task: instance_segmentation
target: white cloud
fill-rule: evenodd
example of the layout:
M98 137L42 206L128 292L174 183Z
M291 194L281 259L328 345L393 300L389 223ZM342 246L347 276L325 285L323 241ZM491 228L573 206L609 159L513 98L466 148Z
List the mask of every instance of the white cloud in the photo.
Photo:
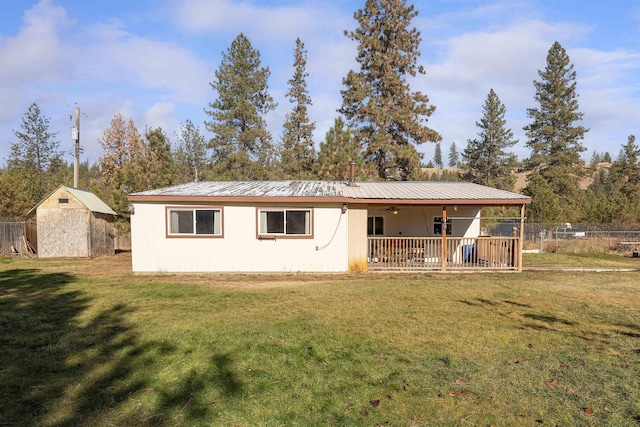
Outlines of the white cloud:
M149 128L154 129L160 127L166 132L170 129L172 129L177 126L174 119L175 115L175 105L170 102L158 102L147 109L143 115L143 121Z
M69 25L73 22L68 18L64 9L52 4L51 0L43 0L24 13L23 22L18 33L14 36L0 37L0 57L2 61L0 68L0 123L16 123L17 111L16 107L28 106L37 98L43 95L33 96L30 92L34 85L45 84L62 78L70 61L69 49L59 39L57 31L60 27Z
M122 84L141 87L158 91L158 96L169 97L174 100L188 102L203 102L203 96L213 75L213 67L190 51L175 44L158 41L133 35L121 29L117 22L110 25L98 25L92 31L96 44L87 46L85 62L89 65L90 77Z
M249 38L258 37L263 39L292 42L297 37L304 38L320 30L324 32L328 28L344 23L343 16L333 13L334 7L330 5L319 6L314 2L305 2L290 6L261 6L249 1L215 0L181 0L173 2L176 24L187 32L195 33L236 34L243 31Z
M63 72L70 56L67 48L62 44L57 35L57 29L62 26L71 24L72 21L68 18L64 9L58 6L53 5L50 0L43 0L32 8L25 12L22 25L18 34L13 37L0 38L0 56L3 60L0 70L0 81L6 82L14 82L28 79L33 82L49 81L58 76Z

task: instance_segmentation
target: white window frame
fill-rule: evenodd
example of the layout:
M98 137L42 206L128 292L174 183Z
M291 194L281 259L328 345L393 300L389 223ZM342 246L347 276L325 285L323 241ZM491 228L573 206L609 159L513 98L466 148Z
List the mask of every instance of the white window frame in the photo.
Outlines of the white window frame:
M219 238L224 237L223 216L223 207L199 206L190 207L188 206L170 206L166 208L166 236L169 238ZM213 211L213 233L198 233L197 218L197 211ZM179 217L171 214L175 212L192 212L192 228L191 232L177 232L172 230L178 223Z
M267 238L308 239L313 238L314 234L313 229L314 210L310 207L289 207L285 208L257 208L257 239ZM305 221L305 233L287 233L287 212L306 212ZM279 212L283 214L282 232L267 231L267 219L269 213L277 213Z

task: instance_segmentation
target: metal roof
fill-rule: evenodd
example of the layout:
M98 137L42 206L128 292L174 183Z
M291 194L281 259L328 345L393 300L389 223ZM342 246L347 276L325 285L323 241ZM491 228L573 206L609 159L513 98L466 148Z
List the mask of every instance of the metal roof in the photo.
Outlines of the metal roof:
M397 182L357 182L355 186L349 186L348 183L335 181L215 181L211 182L193 182L186 184L135 193L129 196L130 201L193 200L198 198L245 199L265 199L302 198L321 202L326 199L373 203L390 202L429 202L454 201L458 203L488 202L530 203L530 197L511 192L466 182L407 181Z
M75 197L91 211L106 214L117 215L117 213L111 208L108 205L92 192L75 188L70 187L62 186L68 191Z
M181 185L134 193L132 196L174 196L245 197L341 197L344 184L330 181L214 181L210 182L193 182Z

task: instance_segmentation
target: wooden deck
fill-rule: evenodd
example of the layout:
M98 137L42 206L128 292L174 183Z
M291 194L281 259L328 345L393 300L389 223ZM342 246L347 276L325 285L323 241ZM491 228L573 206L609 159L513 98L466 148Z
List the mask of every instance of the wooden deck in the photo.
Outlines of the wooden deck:
M444 239L440 237L368 237L368 271L429 271L484 270L520 270L521 262L520 246L519 237L486 237L470 238L448 237Z

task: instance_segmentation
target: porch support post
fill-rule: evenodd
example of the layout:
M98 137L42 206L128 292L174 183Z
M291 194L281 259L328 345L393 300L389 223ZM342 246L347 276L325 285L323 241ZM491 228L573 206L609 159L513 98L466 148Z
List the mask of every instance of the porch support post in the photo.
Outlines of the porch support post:
M447 229L447 215L446 206L443 206L441 225L442 242L441 255L441 271L446 273L447 257L446 241Z
M523 266L523 251L524 229L524 221L525 207L524 203L521 207L520 230L519 236L518 265L518 272L522 272Z

